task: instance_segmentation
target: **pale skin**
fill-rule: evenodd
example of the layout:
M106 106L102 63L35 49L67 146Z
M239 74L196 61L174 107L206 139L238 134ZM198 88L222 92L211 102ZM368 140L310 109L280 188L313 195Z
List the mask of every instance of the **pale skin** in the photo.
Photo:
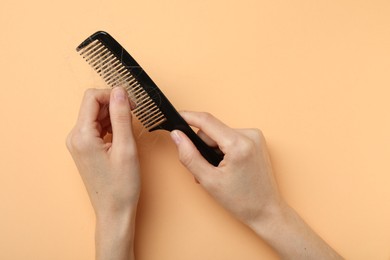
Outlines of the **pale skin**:
M260 130L254 129L232 129L208 113L190 112L181 112L182 117L191 125L199 129L198 135L209 145L218 148L226 155L218 167L211 166L200 154L185 134L177 130L171 131L171 136L178 149L179 159L202 187L223 207L252 230L275 250L282 259L342 259L342 257L305 223L301 217L284 201L279 192L273 173L264 138ZM77 122L67 139L67 146L74 160L84 182L96 215L96 231L95 236L96 260L121 260L135 259L133 250L136 211L140 190L140 169L135 140L133 135L131 117L131 106L124 88L119 87L112 90L102 90L92 89L87 91L82 102ZM112 141L103 139L107 132L112 133Z

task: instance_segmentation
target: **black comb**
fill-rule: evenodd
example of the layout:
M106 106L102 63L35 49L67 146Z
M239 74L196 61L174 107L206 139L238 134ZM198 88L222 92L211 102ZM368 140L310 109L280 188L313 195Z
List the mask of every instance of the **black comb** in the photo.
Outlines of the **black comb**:
M111 36L107 32L99 31L92 35L79 45L76 49L83 57L105 81L110 87L121 86L127 90L129 97L136 106L133 113L148 131L152 131L162 129L169 131L177 129L185 133L191 140L205 159L214 166L218 166L223 158L223 153L208 146L191 128L180 115L157 86L142 68L126 50Z

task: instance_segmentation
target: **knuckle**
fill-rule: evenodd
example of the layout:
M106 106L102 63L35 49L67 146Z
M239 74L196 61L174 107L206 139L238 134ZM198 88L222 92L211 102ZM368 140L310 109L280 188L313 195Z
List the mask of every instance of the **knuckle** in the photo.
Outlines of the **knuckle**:
M90 98L94 96L95 96L96 92L96 89L90 88L86 90L84 94L85 99L86 98Z
M202 128L200 129L205 128L210 125L214 122L215 122L215 118L211 113L207 112L199 112L199 127Z
M182 152L184 153L180 153L179 158L179 159L183 165L184 165L189 168L191 168L191 166L193 162L193 157L194 157L192 153L193 152Z
M111 121L116 123L123 124L130 124L131 120L130 113L117 113L110 115Z
M181 163L185 165L185 166L189 166L190 165L192 160L190 155L187 153L183 154L181 154L179 160L180 158Z
M211 113L207 112L200 112L200 116L202 120L203 121L208 122L214 118L214 117Z
M259 144L263 142L264 142L264 136L263 132L259 129L253 128L254 129L249 129L248 131L251 138L255 143Z
M234 139L231 144L233 149L232 149L234 156L233 156L237 161L241 161L246 159L255 153L256 148L256 144L254 140L245 136L239 136Z
M66 141L66 145L68 149L71 153L74 152L81 153L86 151L90 148L90 144L88 140L83 135L81 130L74 130L67 136Z
M255 148L255 144L254 141L248 138L242 138L239 143L238 147L242 154L247 155L251 155Z

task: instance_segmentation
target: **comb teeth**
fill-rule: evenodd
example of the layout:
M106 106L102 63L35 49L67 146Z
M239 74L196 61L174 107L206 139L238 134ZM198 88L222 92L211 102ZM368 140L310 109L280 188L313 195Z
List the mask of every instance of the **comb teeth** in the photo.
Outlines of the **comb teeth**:
M86 46L79 50L80 55L86 60L111 88L118 86L124 87L127 91L132 102L135 103L136 107L133 111L133 113L144 126L146 129L151 129L166 121L166 118L154 101L132 74L130 69L123 64L120 59L109 50L103 43L96 39Z

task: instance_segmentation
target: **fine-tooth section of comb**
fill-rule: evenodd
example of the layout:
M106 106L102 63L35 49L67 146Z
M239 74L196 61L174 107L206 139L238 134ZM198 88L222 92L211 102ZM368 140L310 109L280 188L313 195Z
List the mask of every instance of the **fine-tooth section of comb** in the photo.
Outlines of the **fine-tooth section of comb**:
M153 101L148 94L141 86L126 66L122 63L120 59L113 54L102 42L97 39L93 41L80 51L80 54L103 79L110 87L121 86L125 88L129 94L130 98L137 108L133 112L139 120L148 130L163 123L166 119L164 115Z
M102 31L98 31L83 42L76 49L79 53L104 80L108 86L113 87L120 86L124 87L127 91L131 100L135 107L132 111L145 128L151 131L162 129L170 131L177 129L185 133L191 140L205 159L216 167L223 160L223 154L206 145L184 120L157 86L147 74L128 52L112 37L107 33Z

